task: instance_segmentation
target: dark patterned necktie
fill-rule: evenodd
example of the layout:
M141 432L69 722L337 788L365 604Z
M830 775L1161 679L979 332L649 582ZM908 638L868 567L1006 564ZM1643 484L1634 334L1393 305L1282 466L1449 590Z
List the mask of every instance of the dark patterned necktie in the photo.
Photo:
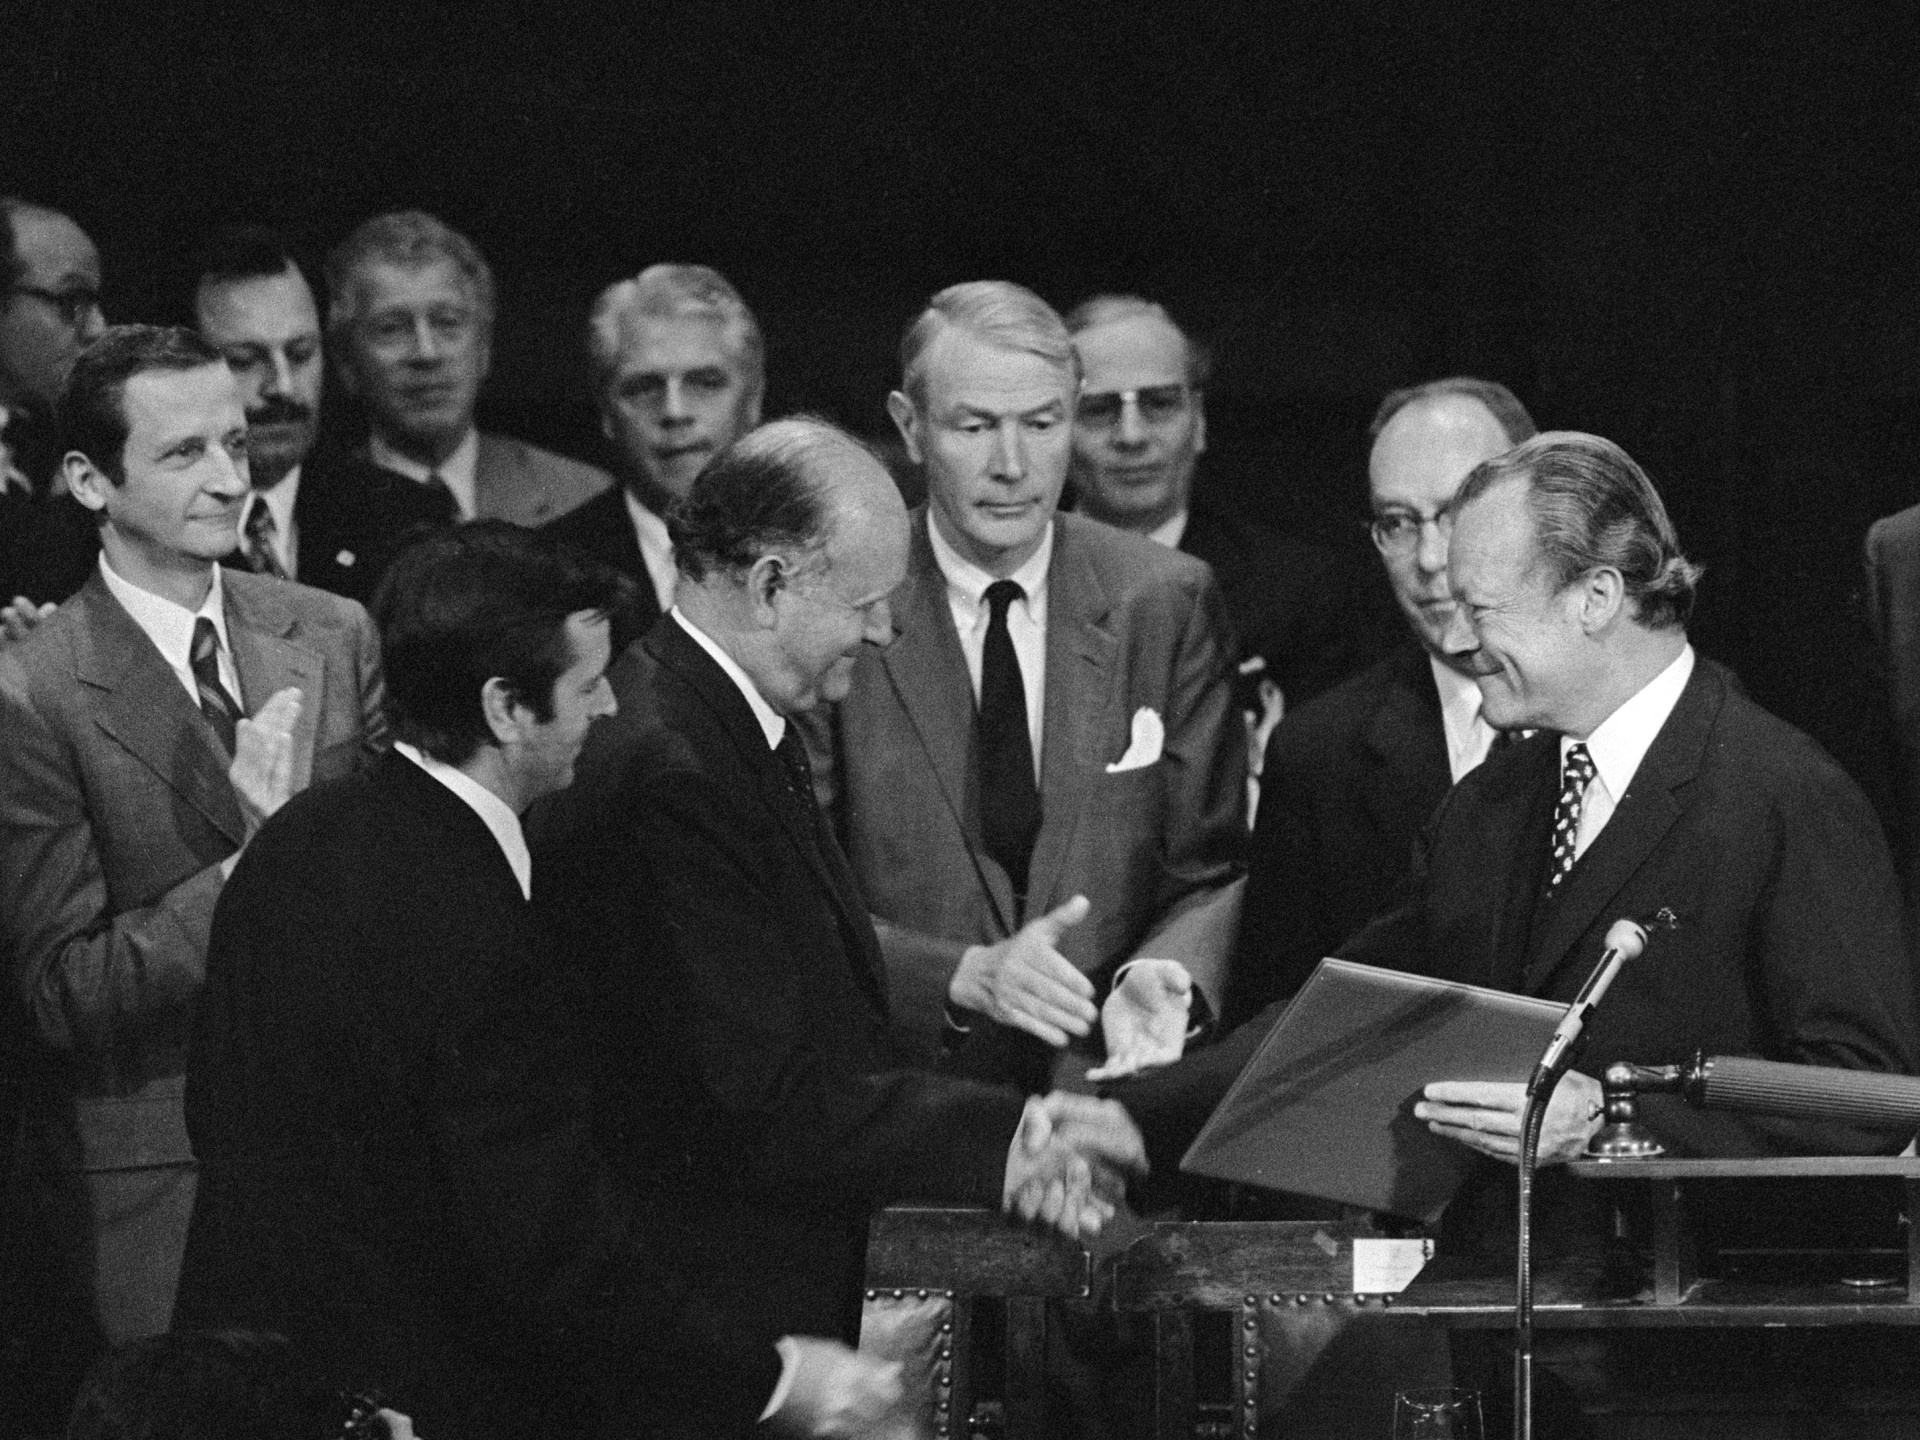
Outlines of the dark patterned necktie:
M283 580L291 578L279 559L273 541L277 533L277 525L265 498L256 496L249 509L243 526L242 549L249 569L256 573L269 575Z
M1023 677L1008 627L1008 610L1014 600L1026 598L1021 585L1011 580L999 580L988 586L984 596L991 613L984 644L978 724L980 755L982 837L986 849L1008 874L1017 897L1025 893L1033 848L1041 820L1041 804L1037 791Z
M774 753L779 761L791 795L802 802L812 811L817 811L818 807L812 779L811 766L797 726L789 721Z
M458 524L461 520L461 509L446 479L437 470L429 473L422 483L438 503L440 519L446 523Z
M1554 890L1574 865L1584 793L1596 774L1595 764L1583 743L1576 742L1569 747L1563 762L1562 782L1553 817L1551 869L1548 880L1548 891Z
M239 704L221 682L218 664L220 644L218 634L210 618L202 616L196 618L190 655L190 668L194 678L202 711L214 729L227 753L231 756L235 750L237 720L243 716Z

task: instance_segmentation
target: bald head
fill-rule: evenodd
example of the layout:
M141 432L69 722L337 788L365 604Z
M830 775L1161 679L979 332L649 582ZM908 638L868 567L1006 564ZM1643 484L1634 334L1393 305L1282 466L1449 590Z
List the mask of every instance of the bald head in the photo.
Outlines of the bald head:
M1411 399L1394 411L1377 433L1369 460L1370 497L1376 542L1396 598L1415 633L1429 652L1444 659L1443 639L1453 606L1447 584L1448 522L1441 515L1473 467L1513 447L1506 426L1480 398L1459 392L1442 392Z

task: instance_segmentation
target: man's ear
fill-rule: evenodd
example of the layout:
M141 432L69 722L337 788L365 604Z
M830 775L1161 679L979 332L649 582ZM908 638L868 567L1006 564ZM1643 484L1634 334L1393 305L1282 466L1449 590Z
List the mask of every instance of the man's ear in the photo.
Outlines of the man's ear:
M925 463L920 433L920 422L917 410L912 400L900 390L889 393L887 404L888 412L901 436L910 459L917 466Z
M496 742L504 748L520 740L523 736L525 711L511 692L505 680L494 676L484 683L481 696L483 715Z
M1580 618L1583 630L1591 636L1607 627L1622 611L1626 599L1623 575L1616 569L1604 566L1592 570L1578 582L1580 589Z
M62 458L62 473L68 490L83 506L97 513L105 509L109 490L113 488L112 481L81 452L71 451Z
M1204 453L1206 449L1206 419L1204 407L1204 391L1194 390L1192 401L1195 411L1195 437L1194 450L1196 455Z
M756 428L761 422L765 387L763 379L757 384L743 407L746 420L745 430Z
M789 585L789 566L782 556L775 554L764 554L756 560L746 575L746 586L752 615L756 626L765 629L773 629L777 623L776 596Z

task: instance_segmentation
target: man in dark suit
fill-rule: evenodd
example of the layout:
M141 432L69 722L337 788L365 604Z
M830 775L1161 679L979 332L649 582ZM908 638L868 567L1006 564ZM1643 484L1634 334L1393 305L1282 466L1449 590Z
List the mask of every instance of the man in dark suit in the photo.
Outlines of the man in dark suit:
M705 1292L644 1213L616 1192L591 1137L584 1066L557 959L530 904L532 866L518 818L533 801L566 786L589 727L616 707L606 676L614 577L552 554L503 522L483 522L425 540L398 560L379 607L396 747L372 772L310 791L275 818L237 870L218 907L188 1080L187 1116L204 1178L182 1280L181 1322L287 1332L340 1383L389 1392L429 1435L645 1434L652 1410L674 1408L719 1434L746 1430L768 1405L784 1361L752 1327L747 1292ZM897 1389L890 1368L823 1341L794 1341L783 1390L787 1433L812 1433L811 1416L838 1403L878 1410Z
M212 908L238 854L267 815L310 780L358 767L382 732L376 640L361 608L320 592L221 569L247 487L244 418L235 382L217 353L190 331L131 326L110 330L77 360L61 404L65 478L77 502L100 518L101 560L82 590L0 659L0 948L9 952L15 997L28 1008L36 1038L29 1080L30 1187L103 1334L115 1341L166 1329L196 1179L180 1107L189 1013L203 973Z
M329 295L328 334L341 382L363 407L370 432L365 459L450 498L459 519L498 517L529 528L543 525L611 487L611 478L599 469L514 438L479 432L474 423L475 406L490 366L495 286L491 269L473 242L423 211L403 211L376 216L357 227L327 257L325 277Z
M1865 583L1868 613L1886 709L1882 724L1891 728L1886 743L1893 779L1893 817L1890 826L1909 908L1920 903L1920 504L1874 521L1865 540Z
M660 264L607 288L595 302L586 334L603 433L619 453L621 483L544 527L551 538L603 562L634 580L634 590L615 623L615 653L646 632L673 604L676 574L664 516L714 454L759 423L764 387L764 345L756 319L726 278L706 266Z
M879 928L898 1020L930 1054L950 1028L997 1023L1038 1039L1009 1049L1010 1072L1037 1086L1057 1058L1085 1070L1086 1056L1049 1057L1103 1018L1093 999L1126 966L1104 1003L1107 1062L1116 1067L1174 1055L1217 994L1237 912L1244 837L1244 740L1231 700L1231 630L1210 571L1190 556L1079 516L1054 514L1068 465L1077 360L1060 318L1033 293L1004 282L973 282L937 294L903 340L903 382L888 403L911 456L927 473L929 505L914 514L907 577L895 607L896 643L861 660L838 712L838 804L851 858Z
M193 302L201 335L222 352L240 385L247 416L251 489L242 513L236 564L368 603L401 538L415 527L446 522L452 513L445 497L337 449L318 448L325 358L318 312L306 278L277 234L259 227L241 227L217 232L201 257Z
M858 650L892 639L889 597L906 569L907 515L887 470L857 442L822 422L790 419L751 432L704 469L671 521L680 576L675 609L611 671L621 711L589 740L576 785L536 825L537 889L574 955L593 957L609 1089L604 1132L665 1242L707 1291L758 1297L749 1326L768 1338L804 1332L851 1335L858 1319L867 1218L877 1205L911 1197L1009 1206L1031 1216L1052 1178L1068 1176L1044 1213L1070 1232L1106 1218L1079 1147L1106 1165L1129 1166L1136 1138L1118 1110L1074 1095L1042 1099L914 1066L889 1027L889 981L858 884L815 801L795 715L845 695ZM1016 1127L1058 1121L1054 1141L1037 1153L1016 1140Z
M1480 691L1463 661L1448 656L1442 643L1453 606L1447 587L1448 503L1473 467L1536 433L1530 417L1511 392L1493 382L1457 377L1394 391L1383 400L1370 426L1369 487L1373 540L1412 636L1401 648L1287 716L1269 743L1261 805L1249 858L1247 895L1228 988L1226 1024L1234 1024L1297 989L1321 957L1398 899L1419 829L1451 784L1483 761L1496 734L1481 714Z
M1183 331L1160 304L1134 296L1100 295L1084 301L1065 317L1084 373L1073 424L1072 488L1079 511L1112 525L1139 533L1203 559L1213 568L1240 641L1235 697L1248 720L1251 768L1256 780L1265 745L1283 712L1324 691L1360 663L1366 648L1356 628L1354 577L1335 552L1193 499L1194 472L1206 447L1205 391L1212 355Z

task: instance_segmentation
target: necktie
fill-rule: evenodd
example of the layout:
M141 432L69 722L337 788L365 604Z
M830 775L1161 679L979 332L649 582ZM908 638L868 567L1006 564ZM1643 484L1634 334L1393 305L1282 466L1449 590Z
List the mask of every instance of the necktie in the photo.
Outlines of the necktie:
M1594 763L1585 745L1576 741L1565 754L1561 789L1554 810L1552 837L1553 850L1548 885L1549 893L1555 889L1574 864L1584 792L1596 773Z
M234 754L237 722L243 713L238 703L221 682L218 665L219 636L210 618L203 616L196 619L190 656L190 668L194 677L202 710L229 755Z
M422 483L441 505L440 518L444 523L458 523L461 518L460 508L448 482L437 470L429 473Z
M774 752L781 765L788 788L793 797L804 802L811 811L817 812L818 806L812 780L811 767L797 726L790 722Z
M984 847L1007 872L1017 897L1024 897L1034 841L1041 822L1041 807L1035 780L1023 678L1008 628L1008 606L1026 593L1016 581L1001 580L989 585L984 595L991 614L984 644L978 726L981 762L981 812Z
M256 573L269 575L283 580L291 578L280 561L273 544L277 526L271 511L264 498L256 495L250 506L243 525L242 548L249 569Z

